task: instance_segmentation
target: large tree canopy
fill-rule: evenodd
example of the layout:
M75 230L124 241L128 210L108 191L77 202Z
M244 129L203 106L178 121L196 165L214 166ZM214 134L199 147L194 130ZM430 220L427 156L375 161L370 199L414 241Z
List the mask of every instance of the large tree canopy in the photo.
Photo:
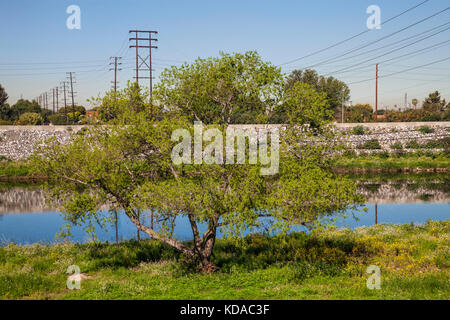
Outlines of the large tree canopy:
M277 71L252 52L243 55L225 56L197 61L193 64L167 70L157 90L163 112L158 117L150 116L149 110L119 110L116 120L107 126L91 127L76 136L70 145L62 145L54 141L39 150L33 160L37 171L50 177L48 188L53 199L60 203L67 219L74 224L98 221L109 222L116 212L126 215L138 228L154 239L158 239L176 248L188 256L197 260L206 271L214 269L211 258L218 230L225 236L240 238L245 230L258 227L262 221L269 223L270 229L285 232L294 224L310 225L320 218L345 209L361 201L353 182L331 172L330 167L335 155L334 133L327 117L328 110L325 96L305 84L298 84L280 93L280 79ZM275 136L269 134L269 141L258 148L268 148L267 157L279 155L279 170L271 175L260 175L265 164L260 153L256 164L250 162L248 156L243 164L215 162L211 163L179 163L172 160L172 149L181 142L172 136L175 130L184 129L189 133L193 132L193 120L205 121L202 153L219 141L226 141L224 135L233 119L237 119L236 110L247 110L244 106L254 107L261 111L274 108L271 103L279 99L292 124L281 132L280 149L275 147ZM186 219L191 227L193 242L191 246L176 239L173 228L180 219ZM214 149L214 156L225 150L220 146ZM152 222L143 218L146 214L154 216ZM250 65L253 72L250 76L245 66ZM99 211L105 206L109 207L109 212ZM231 74L238 71L242 72L238 77ZM216 133L207 138L207 132ZM211 74L204 75L199 69Z
M344 82L337 79L331 76L330 77L320 76L318 74L315 70L307 69L303 70L295 70L291 72L286 81L286 87L291 88L295 83L300 82L308 84L318 92L325 93L330 107L333 112L332 115L336 115L341 111L342 103L348 101L350 98L350 91L348 87Z
M263 62L256 52L248 52L244 54L222 54L218 58L198 59L192 64L185 64L179 67L172 67L162 72L160 82L155 88L155 99L167 109L188 116L190 120L199 120L205 123L266 123L273 114L282 94L283 79L280 69L267 62Z

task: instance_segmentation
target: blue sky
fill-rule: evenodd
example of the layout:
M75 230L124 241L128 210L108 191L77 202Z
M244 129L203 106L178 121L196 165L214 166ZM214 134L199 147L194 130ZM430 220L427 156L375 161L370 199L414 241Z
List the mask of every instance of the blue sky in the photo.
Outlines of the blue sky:
M0 2L0 82L6 89L10 97L9 103L13 103L22 96L27 99L32 99L60 84L66 77L65 71L76 71L75 89L78 93L76 100L79 104L87 105L86 99L104 92L110 87L113 73L108 71L109 56L123 55L123 69L119 74L119 81L122 86L133 77L133 51L127 47L128 29L157 30L159 42L153 56L156 81L159 73L164 67L201 57L217 56L219 51L234 52L257 50L264 59L278 65L323 48L367 29L366 24L367 17L366 8L373 4L380 6L382 22L422 1L420 0L383 1L367 0L265 1L244 0L214 1L153 1L135 0L123 1L91 0L49 1L16 0ZM438 89L450 101L450 60L427 67L380 79L379 98L383 106L403 105L404 96L407 91L409 101L413 98L423 99L430 91ZM303 68L335 56L396 31L449 6L449 0L431 0L416 9L382 26L381 30L373 30L342 45L294 63L282 66L284 73L296 68ZM348 83L373 78L375 69L374 64L392 57L416 51L450 39L450 29L416 44L368 63L366 68L357 72L334 74ZM438 49L380 66L380 76L450 57L450 42ZM440 15L363 50L376 48L414 35L450 21L450 9ZM352 103L374 103L374 80L350 85ZM66 8L73 3L81 8L81 30L69 30L66 26ZM374 55L369 53L361 57L316 67L320 74L325 74L342 69Z

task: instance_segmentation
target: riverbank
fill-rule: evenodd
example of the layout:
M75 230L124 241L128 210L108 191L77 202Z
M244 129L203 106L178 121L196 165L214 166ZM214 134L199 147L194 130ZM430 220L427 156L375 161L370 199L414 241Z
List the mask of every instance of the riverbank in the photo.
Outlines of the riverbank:
M352 156L344 156L339 159L333 169L336 172L344 174L389 173L421 173L425 172L444 173L450 173L450 157L443 152L435 153L429 153L415 152L399 155L394 153L390 154L379 154ZM24 160L14 161L0 159L0 182L34 182L45 181L45 177L34 175L28 162Z
M228 240L219 240L215 249L213 261L221 269L213 274L197 274L174 250L155 241L130 241L117 244L66 244L22 246L10 245L0 249L0 298L5 299L448 299L450 291L449 276L450 222L430 222L422 226L404 225L381 225L353 230L331 228L308 235L301 233L290 234L285 240L261 236L250 236L245 239L245 247L238 247ZM81 290L68 290L66 286L67 276L66 271L69 265L79 265L82 275ZM381 290L369 290L366 285L367 277L366 270L369 265L377 265L381 270Z
M45 177L33 174L32 169L28 161L23 160L15 161L0 159L0 182L39 182L47 180Z
M394 153L386 154L387 153L369 155L349 156L344 156L339 159L333 169L337 172L346 174L359 173L420 173L425 172L446 173L450 172L450 156L444 152L432 153L415 152L413 153L398 154Z

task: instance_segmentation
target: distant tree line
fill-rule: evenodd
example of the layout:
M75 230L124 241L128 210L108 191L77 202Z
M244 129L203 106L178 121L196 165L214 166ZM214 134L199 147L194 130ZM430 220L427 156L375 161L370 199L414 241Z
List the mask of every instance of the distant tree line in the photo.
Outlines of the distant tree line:
M0 84L0 125L37 125L50 124L57 125L76 124L83 123L85 120L86 109L82 106L68 107L67 108L63 107L56 112L43 108L35 100L31 101L23 99L18 100L14 105L7 104L8 96L4 88Z
M402 122L425 121L450 121L450 103L447 103L445 99L441 99L440 92L436 91L429 94L424 100L421 107L418 107L418 100L413 98L412 103L415 109L407 109L402 111L394 110L378 110L378 115L382 116L378 121L391 122ZM369 104L358 104L351 106L347 106L345 109L345 122L350 123L361 123L374 121L375 117L373 107Z

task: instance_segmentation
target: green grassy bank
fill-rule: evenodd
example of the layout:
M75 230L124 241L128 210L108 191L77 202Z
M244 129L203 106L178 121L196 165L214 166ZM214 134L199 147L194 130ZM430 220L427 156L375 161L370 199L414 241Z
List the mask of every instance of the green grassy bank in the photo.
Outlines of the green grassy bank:
M419 153L401 154L397 155L394 153L389 154L383 153L376 155L342 156L337 162L334 169L339 172L349 173L356 172L411 172L450 172L450 157L447 153L440 153L435 154L425 153Z
M431 153L416 152L407 154L383 153L379 155L365 155L355 156L344 155L335 163L334 170L340 173L361 173L406 172L404 173L415 172L450 172L450 156L443 152L433 154ZM32 171L27 161L13 161L0 159L0 181L22 181L45 180L45 177L36 176Z
M423 226L403 225L381 225L354 230L330 228L313 234L296 233L282 239L262 236L250 236L245 239L245 246L237 246L226 240L219 240L214 252L214 262L221 270L211 274L198 274L177 252L155 241L125 242L118 244L69 244L21 246L11 245L0 249L0 298L5 299L450 299L449 269L450 253L450 221L444 222L429 222ZM79 266L86 279L82 281L80 290L66 289L67 267L74 264ZM366 268L370 265L378 265L381 270L381 290L369 290L366 286L367 277Z

